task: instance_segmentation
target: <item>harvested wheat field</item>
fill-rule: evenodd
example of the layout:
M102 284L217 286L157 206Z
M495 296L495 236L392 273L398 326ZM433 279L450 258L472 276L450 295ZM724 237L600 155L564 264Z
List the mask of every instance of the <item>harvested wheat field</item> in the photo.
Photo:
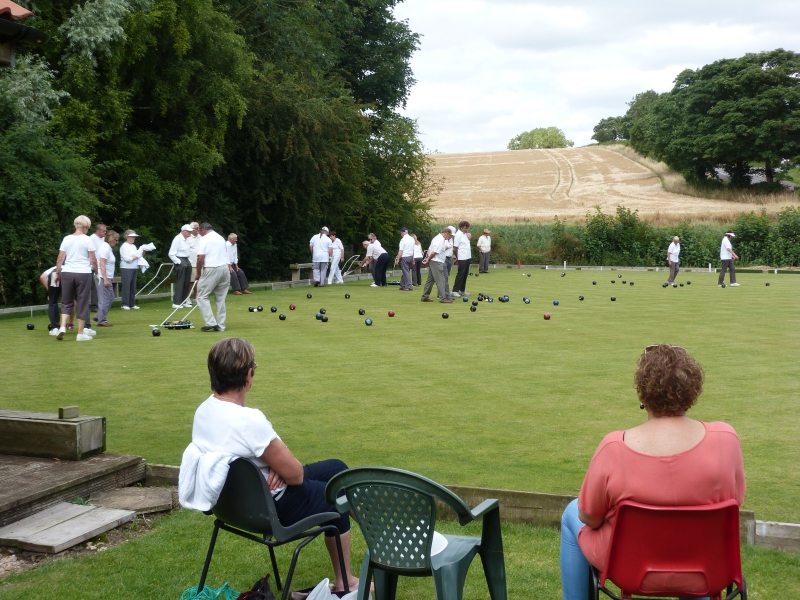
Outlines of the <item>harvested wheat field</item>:
M766 206L761 202L734 202L693 197L665 191L658 175L646 167L612 150L600 146L570 149L528 150L433 155L435 163L434 173L442 179L444 185L441 193L433 201L432 214L437 221L453 222L465 219L483 223L509 223L521 221L550 222L556 215L565 220L575 220L598 207L604 212L613 213L619 205L638 212L644 220L658 222L730 219L743 212L759 211ZM785 206L798 203L797 196L788 196L765 207L771 212L776 212Z

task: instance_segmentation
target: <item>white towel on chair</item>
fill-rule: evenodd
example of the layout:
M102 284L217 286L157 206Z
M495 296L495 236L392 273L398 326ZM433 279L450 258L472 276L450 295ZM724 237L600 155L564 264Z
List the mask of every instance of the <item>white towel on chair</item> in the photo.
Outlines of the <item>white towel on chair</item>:
M190 443L183 454L179 475L179 501L184 508L204 511L208 511L216 504L228 474L230 463L237 459L237 456L217 452L203 453L194 443Z

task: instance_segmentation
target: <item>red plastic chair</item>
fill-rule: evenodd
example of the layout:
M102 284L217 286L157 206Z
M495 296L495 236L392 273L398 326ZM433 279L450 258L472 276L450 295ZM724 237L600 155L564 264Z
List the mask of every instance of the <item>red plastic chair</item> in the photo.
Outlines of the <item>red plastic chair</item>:
M592 567L591 577L590 600L599 600L601 591L614 600L630 599L634 596L696 598L710 596L712 600L730 600L738 595L747 600L746 584L741 569L739 507L734 499L720 503L700 506L653 506L625 500L619 504L606 566L601 573ZM604 587L608 579L620 588L621 594L617 596ZM690 580L688 588L676 581L676 575Z

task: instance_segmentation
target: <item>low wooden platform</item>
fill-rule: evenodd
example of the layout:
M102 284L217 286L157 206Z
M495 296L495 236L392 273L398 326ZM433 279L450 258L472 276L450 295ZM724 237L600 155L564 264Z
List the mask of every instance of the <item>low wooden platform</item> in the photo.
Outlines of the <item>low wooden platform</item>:
M20 520L59 502L70 502L76 497L87 499L94 493L128 486L145 480L145 463L142 457L130 455L101 454L81 461L68 461L8 455L0 455L0 527Z

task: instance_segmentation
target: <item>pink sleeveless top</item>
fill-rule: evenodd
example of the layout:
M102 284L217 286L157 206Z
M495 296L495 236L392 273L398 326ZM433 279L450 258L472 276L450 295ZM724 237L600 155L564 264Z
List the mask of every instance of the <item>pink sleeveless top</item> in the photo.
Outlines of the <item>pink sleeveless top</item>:
M706 431L704 438L695 446L681 453L665 456L651 456L633 450L623 442L623 431L612 432L604 438L594 454L579 494L579 508L588 515L606 519L597 530L584 526L579 533L579 544L587 560L601 570L605 565L618 503L627 499L658 506L701 505L735 499L741 507L746 490L741 445L735 430L728 424L721 422L703 423Z

